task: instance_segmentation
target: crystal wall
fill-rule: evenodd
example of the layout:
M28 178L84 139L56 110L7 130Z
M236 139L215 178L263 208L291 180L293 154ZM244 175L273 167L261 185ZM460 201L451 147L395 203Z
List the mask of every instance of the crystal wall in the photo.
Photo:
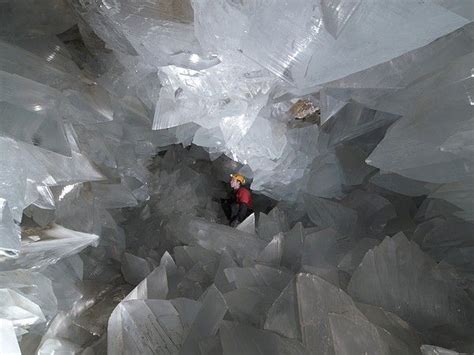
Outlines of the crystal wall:
M473 4L466 0L7 0L0 2L0 282L0 354L450 354L474 352L474 233ZM229 228L219 202L229 194L226 183L231 172L245 174L255 197L255 213L236 228Z

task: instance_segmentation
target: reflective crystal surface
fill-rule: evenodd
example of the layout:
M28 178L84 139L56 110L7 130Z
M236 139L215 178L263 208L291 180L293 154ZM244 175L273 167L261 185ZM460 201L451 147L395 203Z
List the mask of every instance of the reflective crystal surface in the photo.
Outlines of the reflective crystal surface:
M271 0L249 1L221 0L4 0L0 2L0 316L0 353L11 354L378 354L474 354L474 172L473 67L474 14L471 2L462 0ZM235 172L244 175L254 203L232 224L223 207L236 201L228 181Z

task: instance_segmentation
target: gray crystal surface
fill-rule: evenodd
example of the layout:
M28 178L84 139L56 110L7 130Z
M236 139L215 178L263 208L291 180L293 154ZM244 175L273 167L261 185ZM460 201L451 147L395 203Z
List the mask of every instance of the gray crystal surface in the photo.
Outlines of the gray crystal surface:
M0 309L0 353L13 354L404 354L474 354L474 170L473 79L474 11L470 0L270 0L248 1L222 0L1 0L0 5ZM230 226L222 205L232 196L229 174L243 174L254 199L249 214L236 228Z
M437 268L436 264L428 255L424 254L416 244L407 240L402 232L391 238L387 237L381 244L367 252L362 261L354 273L348 286L348 292L357 300L363 302L380 306L396 314L419 329L433 336L441 329L445 327L450 327L452 332L469 333L467 329L472 328L470 315L474 309L474 303L461 287L455 285L455 281L443 276L444 271ZM384 269L374 269L383 260ZM366 270L379 270L374 273ZM463 312L458 311L463 308Z

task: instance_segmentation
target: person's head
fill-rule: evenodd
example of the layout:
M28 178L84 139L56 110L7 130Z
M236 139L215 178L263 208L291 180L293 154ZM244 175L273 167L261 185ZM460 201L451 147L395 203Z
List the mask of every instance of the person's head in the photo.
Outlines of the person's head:
M230 185L232 189L237 190L244 184L245 184L245 177L239 174L231 174L231 176Z

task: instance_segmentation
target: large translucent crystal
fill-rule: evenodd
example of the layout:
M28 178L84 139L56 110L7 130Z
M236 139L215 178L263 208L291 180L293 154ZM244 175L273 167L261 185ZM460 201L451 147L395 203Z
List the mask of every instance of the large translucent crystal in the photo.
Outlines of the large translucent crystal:
M120 303L111 316L108 327L109 347L107 352L117 354L140 353L178 353L181 344L183 340L183 326L178 313L170 301L162 300L131 300Z
M413 352L418 350L420 342L415 332L405 323L393 314L386 313L381 309L372 306L357 304L344 291L314 275L306 274L299 274L288 285L270 308L264 327L286 337L300 340L310 353L336 354L340 353L349 354L356 349L362 353L369 352L389 354L393 351L404 351ZM359 335L353 337L354 332Z
M305 199L305 204L309 218L317 225L323 227L331 227L344 235L349 235L354 234L358 217L356 212L352 209L346 207L339 203L326 199L307 196Z
M355 2L341 1L341 6L333 8L335 1L315 1L282 2L270 1L257 7L251 22L250 28L242 40L242 48L244 53L282 78L301 87L308 87L337 79L388 60L408 51L424 45L466 24L467 20L431 3L414 3L410 1L394 2L361 2L358 7ZM370 43L365 42L368 37L372 38ZM386 46L389 42L397 45ZM394 28L400 29L394 32ZM411 35L416 32L416 36Z
M335 0L321 0L321 10L323 21L326 31L330 33L334 38L337 38L350 18L354 13L357 9L361 2L360 0L353 1Z
M53 283L50 278L38 272L34 272L25 270L16 270L12 271L0 272L0 287L11 292L14 292L29 300L33 304L41 308L41 311L45 318L49 320L55 315L58 310L58 302L53 287ZM63 280L57 280L59 284ZM63 283L60 287L64 285Z
M147 275L124 300L141 299L166 299L168 292L168 283L166 269L164 266L160 266Z
M56 34L66 30L75 23L74 16L68 4L62 0L55 0L51 3L47 1L38 1L33 4L26 0L14 1L8 4L8 11L2 12L1 20L5 25L0 32L2 36L7 36L28 37L40 34ZM50 21L51 18L55 18L57 21Z
M474 179L469 180L445 184L440 187L430 194L429 197L434 198L442 199L447 201L452 204L462 209L463 212L454 213L458 216L467 220L472 221L474 216L474 207L472 203L474 196Z
M19 229L13 220L12 215L6 200L0 197L0 236L1 234L0 243L0 250L2 254L10 255L19 253L19 250L21 245Z
M223 225L214 224L197 218L187 218L183 217L178 224L173 225L173 232L180 241L194 245L199 245L207 249L219 252L226 251L235 255L237 258L242 259L245 257L257 258L259 253L267 244L262 240L253 235L245 233Z
M11 321L6 319L0 319L0 344L2 351L6 354L17 355L21 355L20 349L16 340L15 330Z
M260 1L202 0L50 0L3 0L0 7L0 177L0 353L67 354L224 354L399 354L472 353L474 306L472 300L474 264L473 229L472 53L474 33L472 6L465 1L264 0ZM245 174L254 198L254 214L236 228L230 228L219 202L229 197L229 173Z
M20 294L12 290L4 289L0 289L0 297L1 301L0 308L0 317L11 321L16 328L25 330L34 325L40 323L47 321L46 320L39 306Z
M464 291L443 276L443 270L436 270L436 264L430 257L422 252L416 244L407 240L402 232L391 238L387 237L381 244L368 252L353 275L348 286L348 291L356 300L380 306L396 314L430 336L439 336L439 332L444 328L445 336L452 334L467 334L472 333L472 315L474 311L474 304ZM427 306L427 304L435 305L435 307ZM384 264L383 268L376 267ZM463 308L463 312L457 311ZM426 303L427 298L431 301Z
M203 126L196 133L194 140L196 144L212 148L220 152L225 152L236 160L243 161L254 155L259 151L251 152L248 145L255 142L251 138L245 143L241 142L247 134L257 129L261 131L265 129L271 130L266 120L257 120L257 115L267 102L271 85L275 80L270 74L239 54L232 54L227 54L218 65L205 70L198 71L171 66L165 67L160 71L160 77L163 84L155 113L153 128L158 129L168 128L193 122ZM281 145L267 149L271 151L281 151ZM261 153L266 153L265 148L261 148ZM253 126L259 124L260 128ZM270 138L273 134L269 132Z
M213 284L201 298L202 305L198 313L197 313L184 342L180 353L185 354L195 354L198 342L201 340L214 335L217 333L219 327L219 323L223 320L224 316L227 311L227 305L224 298L218 289Z
M472 178L472 160L462 155L456 155L448 151L441 149L445 141L451 136L465 130L464 126L472 117L472 103L470 99L470 92L473 79L471 74L473 55L468 54L451 63L441 71L412 86L400 95L417 95L418 99L410 112L391 127L382 141L367 159L368 163L386 171L395 173L412 179L435 183L447 183ZM445 117L453 117L447 121ZM388 153L391 159L386 159Z
M97 245L99 237L97 235L79 232L56 225L42 229L32 230L27 232L27 237L22 240L21 252L18 258L6 260L0 264L0 269L5 270L11 270L17 268L33 268L50 264L59 260L77 253L83 249L90 245Z
M240 354L243 352L246 354L261 354L262 352L276 354L280 353L297 354L307 354L307 351L303 348L299 342L282 337L272 332L261 330L236 323L226 321L222 323L220 328L221 340L224 352L227 354Z

